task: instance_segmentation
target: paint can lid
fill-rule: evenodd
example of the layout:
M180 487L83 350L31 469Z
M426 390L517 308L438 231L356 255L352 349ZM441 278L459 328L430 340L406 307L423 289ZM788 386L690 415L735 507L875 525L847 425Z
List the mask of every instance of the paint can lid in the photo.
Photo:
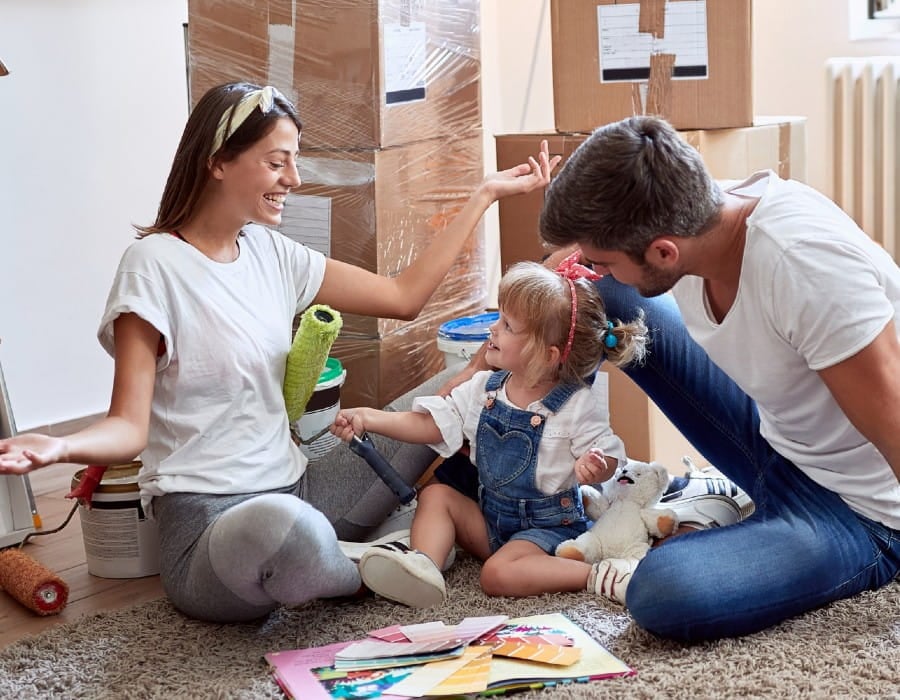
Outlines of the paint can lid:
M483 341L488 339L490 335L489 326L496 322L499 317L499 312L494 311L482 314L455 319L446 322L439 327L438 338L454 341Z

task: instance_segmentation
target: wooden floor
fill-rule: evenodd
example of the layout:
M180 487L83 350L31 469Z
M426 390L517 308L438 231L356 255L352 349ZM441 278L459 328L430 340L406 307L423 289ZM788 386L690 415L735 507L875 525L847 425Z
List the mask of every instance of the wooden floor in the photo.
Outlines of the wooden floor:
M18 603L4 592L0 592L0 648L25 637L39 633L56 625L72 622L85 615L132 605L161 597L163 593L158 576L135 579L105 579L88 574L79 518L77 512L65 529L57 533L31 538L25 546L24 552L54 572L69 585L69 603L59 615L39 616ZM52 529L61 524L71 509L73 502L64 497L69 490L72 477L82 467L74 465L56 465L32 472L30 479L44 529Z

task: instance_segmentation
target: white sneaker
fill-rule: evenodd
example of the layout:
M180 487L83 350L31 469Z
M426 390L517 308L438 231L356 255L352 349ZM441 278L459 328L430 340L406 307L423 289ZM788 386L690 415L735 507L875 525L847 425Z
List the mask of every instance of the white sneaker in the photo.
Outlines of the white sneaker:
M410 537L410 530L406 529L388 533L378 538L363 542L338 541L339 546L344 555L353 561L359 562L364 553L374 546L394 542L399 542L409 547Z
M587 590L601 596L625 606L627 588L631 578L639 562L637 559L626 559L610 558L593 564L587 583Z
M679 524L693 527L697 529L708 529L727 526L740 522L742 518L741 511L734 499L727 496L710 494L664 502L665 506L675 512L678 519Z
M364 584L375 593L389 599L414 608L429 608L443 603L446 598L446 587L444 579L439 569L427 555L408 548L404 543L394 542L371 547L359 560L359 571Z
M681 481L688 480L679 490L666 493L659 502L675 511L681 523L696 526L703 529L733 524L750 516L755 511L755 506L748 494L715 468L711 466L701 470L695 466L689 457L682 459L688 469Z
M413 499L409 504L401 504L386 517L384 521L373 529L368 535L371 540L375 540L384 541L383 538L395 532L410 529L417 505L417 500Z
M353 561L358 563L364 553L374 546L395 542L399 542L406 546L410 545L410 530L401 530L392 532L377 539L363 542L338 541L339 546L344 555ZM455 561L456 555L456 546L449 553L441 569L442 572L448 571Z

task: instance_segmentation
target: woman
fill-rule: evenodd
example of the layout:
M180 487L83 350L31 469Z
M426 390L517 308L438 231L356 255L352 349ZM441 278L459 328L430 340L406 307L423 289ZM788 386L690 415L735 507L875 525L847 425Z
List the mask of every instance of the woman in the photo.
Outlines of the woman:
M280 224L286 195L301 183L296 167L301 125L294 106L273 88L235 82L210 89L191 113L176 153L155 223L138 229L140 239L124 252L100 326L98 338L116 362L109 414L86 429L61 438L27 433L0 442L0 473L24 473L53 463L116 464L141 456L143 464L139 478L142 500L159 522L161 581L173 604L189 616L217 622L244 621L262 617L281 605L296 605L314 598L354 594L362 586L356 565L340 553L334 529L323 514L302 499L306 460L291 440L281 389L293 317L311 304L324 303L344 312L412 320L438 286L486 209L499 197L546 186L553 165L544 143L539 159L487 177L436 243L398 276L389 279L323 256L269 229Z

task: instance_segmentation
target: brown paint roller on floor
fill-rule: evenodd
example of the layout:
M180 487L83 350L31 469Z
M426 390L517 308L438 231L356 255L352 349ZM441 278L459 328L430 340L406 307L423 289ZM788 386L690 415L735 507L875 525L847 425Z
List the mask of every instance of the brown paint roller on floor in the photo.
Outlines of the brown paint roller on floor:
M50 615L59 613L67 604L69 588L67 584L51 571L18 549L8 549L0 552L0 587L19 603L40 615Z

